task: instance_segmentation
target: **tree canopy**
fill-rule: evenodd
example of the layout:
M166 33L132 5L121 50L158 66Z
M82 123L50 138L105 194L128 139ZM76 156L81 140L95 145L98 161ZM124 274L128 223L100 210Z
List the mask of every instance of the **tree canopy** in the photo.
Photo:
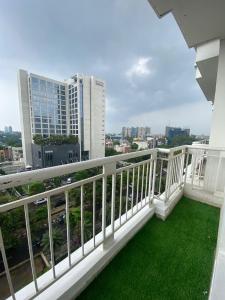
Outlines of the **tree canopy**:
M70 144L74 144L78 143L78 137L72 135L68 136L54 135L47 137L43 137L42 135L38 134L37 134L33 136L33 140L35 144L40 145L55 145Z

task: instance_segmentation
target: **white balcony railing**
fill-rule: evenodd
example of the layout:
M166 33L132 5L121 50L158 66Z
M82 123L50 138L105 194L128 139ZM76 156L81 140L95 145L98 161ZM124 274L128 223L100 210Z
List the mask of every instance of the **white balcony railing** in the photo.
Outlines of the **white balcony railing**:
M215 167L215 156L218 162L217 167L216 186L218 186L223 157L220 150L210 150L204 146L183 146L171 149L153 149L72 164L60 166L0 177L0 190L11 189L20 186L27 186L35 181L42 181L61 176L69 176L80 171L88 171L86 178L31 196L27 196L18 200L7 203L0 206L0 217L17 209L23 209L24 222L21 226L22 234L28 246L29 258L32 274L32 280L27 290L22 292L25 298L33 298L48 288L87 257L101 245L114 242L114 235L130 220L147 207L157 206L153 199L168 206L176 191L182 191L185 183L190 185L192 191L196 188L204 189L207 176L207 168ZM34 202L41 199L46 199L46 203L47 217L43 222L48 233L49 239L49 256L50 264L49 269L44 275L38 275L34 259L33 240L30 216L36 213ZM64 199L65 223L65 243L64 252L60 259L56 258L53 229L56 210L53 205L58 196ZM16 299L18 294L13 284L11 273L13 266L8 264L7 253L5 246L5 240L7 233L2 225L0 229L0 246L4 268L12 299ZM79 212L76 218L76 243L73 237L74 220L71 219L71 210L75 207L79 207ZM85 230L89 227L88 237Z
M190 188L193 191L204 191L212 200L212 197L223 199L224 195L225 175L225 149L219 148L212 148L207 145L193 145L187 148L187 163L188 163L186 175L186 186Z

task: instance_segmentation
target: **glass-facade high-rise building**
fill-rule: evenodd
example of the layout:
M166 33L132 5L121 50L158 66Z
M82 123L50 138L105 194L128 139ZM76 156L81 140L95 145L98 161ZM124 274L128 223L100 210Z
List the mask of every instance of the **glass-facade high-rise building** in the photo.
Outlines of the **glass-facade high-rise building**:
M65 93L66 85L57 83L53 81L45 79L42 79L38 76L31 74L29 79L30 109L30 116L32 132L32 135L37 134L41 134L42 136L59 135L67 135L66 106L66 97Z
M34 74L28 72L23 70L19 70L18 75L20 106L20 110L23 148L25 161L26 165L32 165L32 149L33 137L38 134L44 137L55 135L69 136L70 135L77 136L80 146L80 157L87 159L104 157L105 131L105 82L92 76L76 75L65 81L59 81Z

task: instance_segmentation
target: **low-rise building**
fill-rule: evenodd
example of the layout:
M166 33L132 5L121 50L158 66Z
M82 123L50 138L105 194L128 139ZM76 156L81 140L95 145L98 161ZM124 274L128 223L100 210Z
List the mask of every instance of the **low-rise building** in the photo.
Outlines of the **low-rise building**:
M6 161L12 161L13 159L12 151L12 147L4 147L4 148L0 150L0 160L1 162Z
M35 169L40 168L44 168L58 165L76 162L80 161L80 147L78 143L74 144L70 144L54 145L42 145L32 144L32 148L33 166L31 166Z
M113 141L110 139L106 139L105 144L105 148L110 149L114 148L113 147Z
M123 153L129 153L131 149L131 146L129 144L125 143L120 145L115 145L114 148L115 151Z
M23 157L23 151L22 147L12 147L12 153L13 161L20 161Z
M122 130L122 137L125 138L135 138L146 139L149 135L150 137L151 132L151 128L149 127L123 127Z
M138 145L138 149L136 150L144 150L149 148L148 143L147 141L140 141L137 140L133 142Z

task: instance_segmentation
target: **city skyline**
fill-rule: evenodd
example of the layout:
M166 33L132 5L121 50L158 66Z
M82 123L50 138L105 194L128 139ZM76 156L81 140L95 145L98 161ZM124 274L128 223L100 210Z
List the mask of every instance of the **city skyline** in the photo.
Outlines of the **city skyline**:
M195 53L187 48L184 40L172 17L167 15L160 23L147 1L107 1L97 0L89 11L89 1L84 1L77 3L68 0L68 5L62 8L60 4L51 1L31 5L28 1L24 0L14 4L13 11L9 2L2 2L0 6L0 31L4 40L4 48L0 47L1 64L0 79L1 95L0 99L1 109L0 127L4 128L5 124L12 124L14 130L21 129L19 123L18 100L16 74L18 69L27 69L39 74L44 74L48 77L58 79L67 78L75 72L83 73L102 78L106 81L108 96L106 100L106 131L113 131L118 132L122 126L147 126L151 119L152 132L163 132L165 125L190 127L193 133L199 134L203 133L209 134L211 107L205 100L201 91L194 79L194 70L193 65ZM45 28L44 33L39 24L40 17ZM77 21L79 29L73 26L74 17ZM176 46L172 46L170 40L176 40ZM59 14L62 21L54 17ZM81 18L84 12L87 18ZM152 29L144 32L143 28ZM16 33L12 28L18 28ZM76 36L75 42L71 37ZM165 76L165 67L168 73ZM161 37L157 38L160 31ZM16 41L16 52L14 45Z

